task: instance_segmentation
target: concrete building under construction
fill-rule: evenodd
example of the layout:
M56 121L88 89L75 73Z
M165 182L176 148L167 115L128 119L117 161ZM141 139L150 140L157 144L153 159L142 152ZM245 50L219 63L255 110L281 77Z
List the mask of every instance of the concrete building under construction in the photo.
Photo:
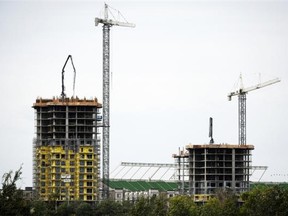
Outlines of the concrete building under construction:
M194 145L191 144L186 146L186 151L180 151L179 154L174 154L175 162L177 163L178 175L179 189L181 193L187 193L193 195L199 195L203 194L210 195L215 193L216 189L223 188L230 188L237 193L246 192L249 188L249 178L252 163L251 158L251 152L255 147L252 145L240 145L218 144Z
M74 98L69 98L37 99L33 106L35 110L35 132L36 136L33 142L33 185L37 195L40 199L47 200L52 197L58 201L71 200L96 201L99 194L98 187L100 176L100 138L97 136L99 128L99 121L101 121L100 110L102 106L95 98L91 100Z

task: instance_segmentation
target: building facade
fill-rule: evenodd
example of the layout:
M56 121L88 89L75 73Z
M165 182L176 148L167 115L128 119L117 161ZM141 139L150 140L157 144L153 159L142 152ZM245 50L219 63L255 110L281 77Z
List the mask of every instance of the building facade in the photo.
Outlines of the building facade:
M213 195L218 189L229 188L238 194L249 190L250 186L249 178L252 165L252 151L255 147L252 145L242 145L216 144L194 145L191 144L186 146L186 151L180 151L179 154L174 154L175 162L177 165L178 185L179 192L182 194L189 194L195 197L202 195Z
M241 193L249 190L249 179L252 162L251 157L252 156L251 152L255 147L252 145L239 145L217 144L210 144L208 145L190 145L186 146L189 156L188 155L189 171L189 190L190 194L214 194L218 188L229 188L237 193Z
M33 105L35 112L35 137L33 143L33 185L37 197L44 200L54 199L60 201L76 200L91 201L97 200L99 194L98 189L100 174L100 145L99 130L101 118L100 111L102 106L95 98L91 100L74 98L70 98L60 99L61 98L45 99L39 98Z

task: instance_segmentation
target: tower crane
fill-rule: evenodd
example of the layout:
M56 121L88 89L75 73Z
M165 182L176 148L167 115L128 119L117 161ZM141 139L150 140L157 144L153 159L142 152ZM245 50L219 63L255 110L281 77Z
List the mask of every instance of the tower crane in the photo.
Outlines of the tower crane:
M102 170L103 192L102 197L105 199L109 198L109 142L110 136L109 131L110 123L110 119L109 115L110 111L110 27L114 26L129 27L135 27L135 24L113 20L108 18L108 11L109 9L107 4L105 2L104 7L104 18L95 18L95 26L98 26L99 23L103 24L103 109L103 129L102 152Z
M247 88L243 88L242 77L241 73L240 75L240 87L238 91L232 92L228 94L228 100L231 101L233 96L237 96L238 94L238 117L239 145L246 145L246 94L251 91L255 90L274 84L281 81L279 78L277 78L261 83L258 84Z
M76 75L76 71L73 61L71 54L70 56L69 54L62 69L62 89L61 96L62 100L64 100L66 96L65 91L64 78L65 68L69 59L71 60L71 63L73 67L74 72L73 85L73 98L75 94L75 83Z

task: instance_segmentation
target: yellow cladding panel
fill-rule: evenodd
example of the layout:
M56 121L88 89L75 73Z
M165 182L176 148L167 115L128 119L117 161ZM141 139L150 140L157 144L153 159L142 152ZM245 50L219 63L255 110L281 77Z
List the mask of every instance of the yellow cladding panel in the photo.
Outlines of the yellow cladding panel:
M93 147L89 146L80 146L80 152L83 153L93 153L94 151L93 152Z
M199 202L200 200L202 202L203 201L207 201L212 197L210 195L206 194L196 194L192 197L194 197L194 201L198 202L197 201Z
M50 147L42 147L44 146L37 148L37 152L36 150L37 154L42 154L40 153L45 154L46 153L47 155L50 151Z
M65 152L62 146L51 146L50 149L51 147L51 152L54 153L60 153Z
M46 146L42 146L38 149L42 151L47 151L47 153L50 149L51 148Z
M40 174L40 178L38 179L40 195L43 199L47 200L50 194L60 190L64 194L65 199L66 192L64 193L63 191L69 190L69 196L75 200L79 199L86 200L94 200L95 193L97 193L97 190L88 190L82 187L91 187L86 184L87 179L93 186L97 184L97 173L96 169L98 159L93 157L95 154L93 146L81 145L79 148L79 152L75 152L72 150L65 151L65 149L61 146L46 146L38 147L37 150L38 159L37 161L38 167ZM59 180L62 181L62 177L64 173L73 175L73 179L71 179L72 184L67 183L59 185ZM62 193L62 197L58 197L60 199L64 198ZM81 182L82 186L79 185L81 180L82 184ZM92 177L87 178L88 175ZM82 192L79 191L81 187ZM81 174L81 178L79 177ZM45 184L43 183L45 180Z

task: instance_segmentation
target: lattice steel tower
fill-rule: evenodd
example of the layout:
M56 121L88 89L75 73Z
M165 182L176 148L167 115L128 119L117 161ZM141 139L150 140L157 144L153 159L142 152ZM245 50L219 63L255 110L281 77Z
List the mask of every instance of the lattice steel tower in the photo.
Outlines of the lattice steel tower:
M95 18L95 24L97 27L99 23L103 23L103 131L102 162L102 171L103 191L102 198L105 199L109 198L109 146L110 146L109 142L110 136L109 132L110 122L110 114L109 116L110 110L110 29L113 25L125 27L135 27L135 25L127 22L121 22L108 19L108 11L109 9L107 4L105 4L104 13L104 19L100 18Z
M246 98L246 94L251 91L255 90L280 82L280 79L278 78L261 83L257 84L257 85L246 88L243 88L242 77L241 73L240 76L240 86L238 91L232 92L228 94L228 100L231 101L232 97L238 95L238 119L239 141L239 145L246 145Z

